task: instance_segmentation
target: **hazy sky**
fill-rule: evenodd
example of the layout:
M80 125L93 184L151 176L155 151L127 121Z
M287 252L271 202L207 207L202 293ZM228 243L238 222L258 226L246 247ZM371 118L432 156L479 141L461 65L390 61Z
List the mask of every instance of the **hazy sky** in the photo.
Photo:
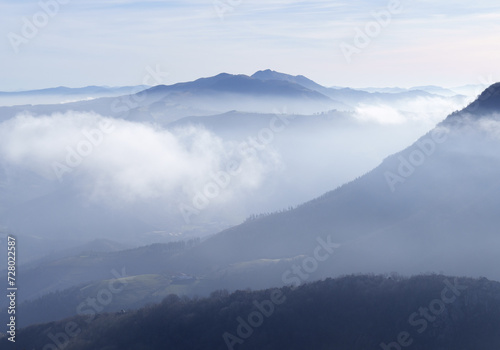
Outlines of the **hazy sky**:
M65 85L75 87L89 85L139 85L148 75L148 66L170 74L160 82L168 84L217 74L221 72L251 74L258 70L268 68L292 74L303 74L324 85L355 86L409 86L431 84L450 86L480 83L491 80L500 81L500 74L497 70L500 53L500 4L495 0L459 1L400 0L401 11L393 11L386 26L374 25L372 12L386 10L390 4L399 0L302 1L290 0L184 0L180 1L82 0L59 0L58 7L46 7L52 16L43 14L38 0L2 1L0 5L0 90L29 89ZM357 30L365 32L371 30L368 42L354 43ZM340 45L356 49L348 64ZM30 32L24 18L38 26L36 33ZM41 0L53 5L57 0Z

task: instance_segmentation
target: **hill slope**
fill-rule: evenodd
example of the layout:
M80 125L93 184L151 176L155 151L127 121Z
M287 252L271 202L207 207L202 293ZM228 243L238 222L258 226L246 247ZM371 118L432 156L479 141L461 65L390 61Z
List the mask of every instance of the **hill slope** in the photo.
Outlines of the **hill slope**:
M352 276L305 285L295 289L288 287L257 292L239 291L230 295L223 291L215 293L208 299L190 300L172 296L165 298L162 303L133 312L106 314L84 314L78 317L48 324L32 326L18 332L16 345L20 348L39 348L57 345L69 350L158 349L331 349L345 350L380 349L399 349L409 346L416 350L440 350L444 349L465 350L476 349L495 350L500 346L500 284L483 278L478 280L432 275L405 279L376 276ZM0 346L6 349L7 339L1 339Z
M403 151L387 158L379 167L356 180L288 212L276 214L250 221L222 232L171 263L194 273L204 273L227 268L232 264L245 261L292 258L303 254L311 255L317 245L317 238L329 239L341 245L337 252L335 272L384 272L398 270L404 273L416 273L428 271L442 271L500 278L499 273L492 267L500 262L495 248L500 244L497 228L500 224L500 198L497 194L500 188L499 121L494 115L500 103L499 85L494 85L481 97L463 111L452 115L434 130Z

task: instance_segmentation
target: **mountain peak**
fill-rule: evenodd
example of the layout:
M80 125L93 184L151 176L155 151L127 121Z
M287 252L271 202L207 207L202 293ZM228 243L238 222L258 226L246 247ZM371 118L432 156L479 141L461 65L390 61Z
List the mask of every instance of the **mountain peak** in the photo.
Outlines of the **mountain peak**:
M274 71L270 69L265 69L267 70L260 70L254 73L251 77L256 79L265 80L282 80L285 78L289 78L287 79L293 78L293 76L286 74Z
M489 116L500 111L500 83L495 83L482 92L475 100L462 110L453 113L447 117L443 123L450 124L461 123L472 116L478 119L485 116Z
M251 76L251 78L262 80L276 80L285 81L301 85L309 89L321 92L325 89L324 87L302 75L295 76L271 70L272 69L262 70L258 71Z
M477 99L464 109L463 111L478 114L486 114L498 111L500 110L500 83L495 83L489 87L479 95Z
M307 79L307 78L301 75L294 76L292 75L279 72L269 69L265 69L267 70L261 70L254 73L251 77L256 79L267 80L286 80L290 81L298 79Z
M259 74L263 74L278 73L275 71L270 69L266 69L264 70L260 70L253 74L255 75Z

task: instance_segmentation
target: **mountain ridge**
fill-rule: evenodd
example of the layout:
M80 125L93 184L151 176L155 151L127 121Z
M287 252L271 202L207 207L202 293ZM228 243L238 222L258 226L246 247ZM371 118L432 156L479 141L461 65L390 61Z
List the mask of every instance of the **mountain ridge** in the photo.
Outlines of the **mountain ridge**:
M293 82L281 80L266 80L266 81L241 74L235 75L225 73L221 73L213 77L201 78L191 82L179 83L172 85L159 85L146 91L154 94L175 91L193 90L202 92L211 90L223 92L240 93L263 95L278 95L297 96L302 94L313 99L324 100L330 100L330 98L321 94L317 91L312 90L302 85Z

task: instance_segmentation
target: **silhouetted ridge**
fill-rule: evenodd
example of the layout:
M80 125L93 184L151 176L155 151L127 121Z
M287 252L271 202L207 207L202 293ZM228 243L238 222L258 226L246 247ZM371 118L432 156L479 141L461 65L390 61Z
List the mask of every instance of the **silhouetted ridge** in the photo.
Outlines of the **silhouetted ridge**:
M234 75L222 73L215 76L206 78L201 78L191 82L180 83L168 86L164 85L159 85L148 90L148 92L155 93L162 93L186 91L209 92L221 92L247 94L258 96L259 95L269 95L295 97L307 97L317 100L330 100L328 97L316 91L302 85L294 81L279 79L268 80L258 79L244 75Z
M479 95L475 101L474 101L461 111L457 114L471 113L480 116L497 112L500 110L500 83L496 83L489 87ZM450 117L454 115L452 114Z

